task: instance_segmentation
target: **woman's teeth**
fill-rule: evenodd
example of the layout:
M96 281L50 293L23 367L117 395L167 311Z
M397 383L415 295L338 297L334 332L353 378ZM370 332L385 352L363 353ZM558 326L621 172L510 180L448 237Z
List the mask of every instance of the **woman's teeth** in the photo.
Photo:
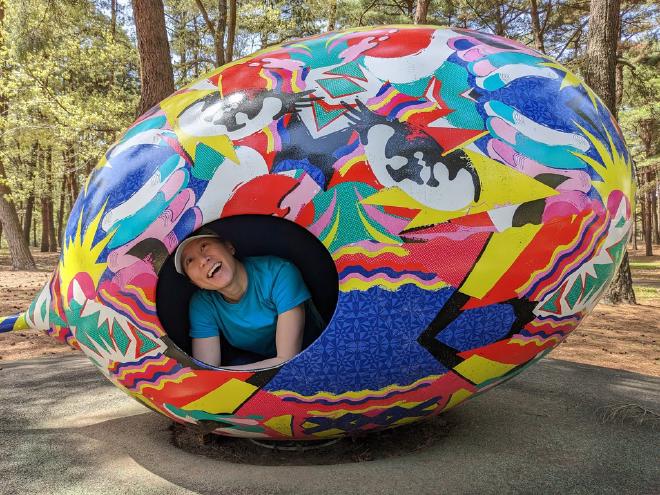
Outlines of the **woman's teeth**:
M217 271L222 267L222 263L220 262L216 262L207 273L207 278L211 278L215 273Z

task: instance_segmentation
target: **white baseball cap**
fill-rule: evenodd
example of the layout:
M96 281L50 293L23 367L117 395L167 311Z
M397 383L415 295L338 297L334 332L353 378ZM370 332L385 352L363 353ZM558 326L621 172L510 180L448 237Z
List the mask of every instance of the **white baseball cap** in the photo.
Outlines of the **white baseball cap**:
M186 245L187 245L192 241L202 238L215 238L220 239L219 235L213 234L201 234L199 235L191 236L180 243L175 252L174 259L174 265L177 272L183 275L186 275L185 271L182 265L182 261L183 251Z

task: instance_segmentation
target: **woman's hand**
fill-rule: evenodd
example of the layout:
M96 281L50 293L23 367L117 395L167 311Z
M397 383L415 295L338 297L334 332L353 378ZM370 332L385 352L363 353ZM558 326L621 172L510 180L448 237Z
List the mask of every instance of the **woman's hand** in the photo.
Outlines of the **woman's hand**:
M305 312L303 304L301 304L279 315L278 316L276 327L276 342L277 356L253 363L231 366L222 367L223 369L238 370L253 370L272 367L283 363L291 359L301 351L305 322ZM195 349L194 340L207 340L205 339L193 339L193 354Z

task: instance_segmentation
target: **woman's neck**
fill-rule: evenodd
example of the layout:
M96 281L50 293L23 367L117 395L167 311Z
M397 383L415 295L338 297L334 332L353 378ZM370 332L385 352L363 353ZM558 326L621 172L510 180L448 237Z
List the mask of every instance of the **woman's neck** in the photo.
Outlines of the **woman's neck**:
M218 290L224 299L226 301L230 303L238 303L247 290L248 284L248 278L246 270L244 266L241 262L236 262L236 275L233 279L232 283L222 289Z

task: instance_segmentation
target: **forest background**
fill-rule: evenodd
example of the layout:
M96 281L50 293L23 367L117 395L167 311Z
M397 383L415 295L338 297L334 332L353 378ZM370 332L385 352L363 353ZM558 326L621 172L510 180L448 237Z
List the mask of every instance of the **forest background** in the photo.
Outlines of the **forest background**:
M0 0L0 247L9 245L14 268L35 268L28 245L42 252L55 252L61 247L64 224L83 181L102 155L138 115L162 98L217 66L287 40L337 29L384 24L434 24L476 29L518 40L556 59L590 82L609 78L614 82L610 107L617 116L635 162L638 185L634 229L630 247L652 257L654 244L660 243L658 170L660 166L660 6L654 1L612 0L355 0L61 0ZM613 284L613 301L635 302L627 257L621 272L628 278ZM612 34L611 64L598 62L594 30ZM168 42L152 45L170 48L160 53L148 53L143 40L156 39L162 31Z

